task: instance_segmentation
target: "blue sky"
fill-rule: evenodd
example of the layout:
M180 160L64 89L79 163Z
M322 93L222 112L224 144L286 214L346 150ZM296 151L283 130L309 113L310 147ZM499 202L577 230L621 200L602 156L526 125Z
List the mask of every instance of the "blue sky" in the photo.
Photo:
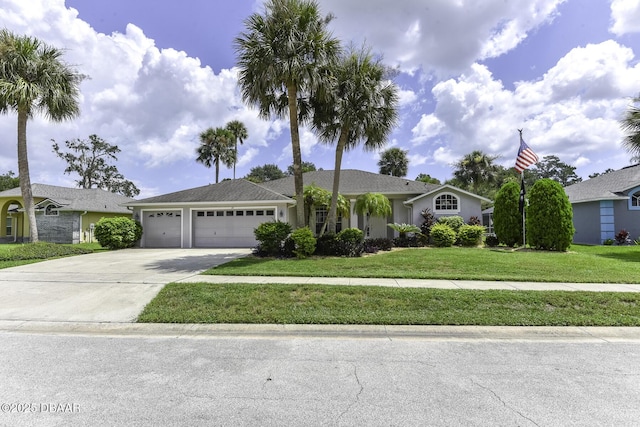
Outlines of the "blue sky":
M586 179L590 173L628 166L630 157L621 147L622 135L618 123L633 96L640 94L640 0L457 0L351 0L319 0L322 11L336 16L329 29L345 43L367 43L400 71L395 80L401 95L400 122L386 146L407 149L410 160L408 179L424 172L443 181L452 177L452 163L475 149L499 157L498 163L512 167L518 147L518 128L524 128L524 139L539 156L554 155L577 168L577 174ZM248 125L249 137L239 149L238 178L247 174L251 168L273 162L284 170L292 163L288 123L280 119L263 120L239 98L232 41L243 29L243 19L262 8L260 1L158 0L0 0L0 25L18 33L32 35L65 50L65 60L90 77L81 84L81 116L70 122L55 125L38 116L27 125L32 182L71 186L76 177L62 174L66 165L51 152L51 138L59 143L96 134L121 148L117 168L142 190L140 198L213 183L214 171L194 162L199 132L238 119ZM0 116L0 172L17 171L15 114ZM334 147L318 144L311 130L302 129L303 159L325 169L333 169ZM378 154L355 149L343 158L343 167L377 172ZM221 168L220 179L232 177L232 169Z

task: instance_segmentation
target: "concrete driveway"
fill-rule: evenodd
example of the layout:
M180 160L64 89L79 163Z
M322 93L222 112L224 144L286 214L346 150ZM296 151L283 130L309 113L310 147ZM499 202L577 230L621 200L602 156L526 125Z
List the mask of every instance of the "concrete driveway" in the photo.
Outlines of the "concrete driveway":
M249 249L134 249L103 252L64 258L0 270L0 320L78 321L93 322L129 322L134 320L149 301L153 299L165 284L196 275L209 268L249 254Z

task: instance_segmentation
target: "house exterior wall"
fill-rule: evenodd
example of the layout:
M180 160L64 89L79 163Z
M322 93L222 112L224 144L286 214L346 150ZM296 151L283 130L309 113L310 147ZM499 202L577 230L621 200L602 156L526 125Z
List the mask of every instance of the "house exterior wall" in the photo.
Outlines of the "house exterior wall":
M39 240L52 243L70 244L79 242L80 215L76 212L61 212L57 215L47 215L40 212L35 214L38 227L38 234Z
M629 237L633 240L640 238L640 210L631 210L629 206L629 202L625 200L618 200L613 202L613 207L615 218L615 223L614 236L623 229L629 232Z
M583 244L602 244L601 231L601 211L600 202L588 202L585 203L572 204L573 212L573 220L575 231L573 242Z
M411 223L419 227L424 221L421 211L427 208L438 218L442 216L461 216L466 223L473 215L481 220L482 216L481 201L466 194L447 189L442 190L414 201L413 205ZM448 211L444 212L435 210L435 199L444 194L450 194L455 195L458 199L458 209L455 211Z

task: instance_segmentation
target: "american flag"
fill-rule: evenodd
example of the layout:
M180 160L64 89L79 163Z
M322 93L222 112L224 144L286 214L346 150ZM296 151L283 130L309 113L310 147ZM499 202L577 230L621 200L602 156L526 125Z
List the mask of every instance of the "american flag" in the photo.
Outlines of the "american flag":
M520 173L529 166L538 162L539 158L524 141L522 137L522 132L523 131L519 130L520 134L520 145L517 156L515 164L515 168L518 173Z

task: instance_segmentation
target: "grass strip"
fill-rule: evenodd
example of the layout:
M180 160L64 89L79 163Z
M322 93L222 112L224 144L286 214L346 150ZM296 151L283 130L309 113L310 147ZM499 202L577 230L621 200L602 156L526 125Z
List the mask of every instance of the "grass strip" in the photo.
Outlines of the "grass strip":
M481 280L586 283L638 283L640 276L640 246L586 246L574 245L569 252L514 250L507 248L415 248L379 253L375 255L357 258L313 257L306 259L276 259L251 256L235 260L208 270L204 274L227 275L236 275L326 277L365 277L464 280Z
M551 291L471 290L455 290L375 287L371 286L336 286L314 285L181 283L170 283L147 306L139 316L138 322L165 323L249 323L278 324L347 324L398 325L478 325L531 326L640 326L640 294L633 293Z

